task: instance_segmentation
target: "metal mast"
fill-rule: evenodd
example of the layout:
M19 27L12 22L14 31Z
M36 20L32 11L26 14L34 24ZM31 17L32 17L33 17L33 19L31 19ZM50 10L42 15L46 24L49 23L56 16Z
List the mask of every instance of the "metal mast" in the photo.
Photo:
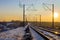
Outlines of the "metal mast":
M54 4L52 4L52 26L54 29Z
M41 14L40 16L40 27L41 25Z
M54 29L54 4L49 4L52 5L52 26ZM51 9L47 6L46 6L44 2L43 5L44 5L51 11Z
M23 4L23 26L25 26L25 4Z

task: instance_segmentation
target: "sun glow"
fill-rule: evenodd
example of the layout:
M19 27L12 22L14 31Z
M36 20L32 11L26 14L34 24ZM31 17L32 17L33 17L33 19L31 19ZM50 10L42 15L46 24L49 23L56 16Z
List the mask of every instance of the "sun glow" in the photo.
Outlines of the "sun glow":
M58 13L55 12L54 14L54 18L57 18L58 17Z

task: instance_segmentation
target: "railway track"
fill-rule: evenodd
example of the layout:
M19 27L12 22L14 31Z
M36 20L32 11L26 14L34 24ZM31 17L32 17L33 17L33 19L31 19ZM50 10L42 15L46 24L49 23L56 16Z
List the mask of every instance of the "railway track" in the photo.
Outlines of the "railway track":
M31 28L37 32L50 40L60 40L60 37L56 35L52 32L45 30L41 28L31 26Z
M49 39L39 33L35 30L30 27L30 24L27 24L25 27L25 33L23 37L23 40L47 40Z
M29 22L25 27L25 35L23 36L23 40L48 40L48 38L46 38L46 37L42 35L38 32L30 27L30 26Z

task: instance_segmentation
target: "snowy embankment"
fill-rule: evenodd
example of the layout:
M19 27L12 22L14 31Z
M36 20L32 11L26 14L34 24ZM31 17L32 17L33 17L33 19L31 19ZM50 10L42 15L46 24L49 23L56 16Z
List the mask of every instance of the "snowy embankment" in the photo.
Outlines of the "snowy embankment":
M0 40L21 40L24 34L24 28L22 27L15 29L4 32L0 33Z

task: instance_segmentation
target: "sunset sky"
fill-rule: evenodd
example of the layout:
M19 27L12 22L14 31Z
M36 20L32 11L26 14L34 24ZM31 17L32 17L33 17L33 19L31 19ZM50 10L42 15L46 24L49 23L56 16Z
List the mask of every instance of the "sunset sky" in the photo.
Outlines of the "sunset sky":
M52 20L52 13L49 9L45 10L44 7L46 8L47 7L43 5L43 3L47 3L46 4L51 10L51 7L52 9L51 4L54 4L54 8L55 6L54 11L55 12L59 15L57 16L59 17L55 18L55 22L60 22L60 0L20 0L20 6L19 4L19 0L0 0L0 21L5 21L18 20L22 20L22 16L23 12L22 9L22 5L25 4L26 6L25 11L27 12L25 14L28 20L31 21L36 21L36 17L38 22L39 20L40 22L39 18L41 14L42 20L42 21L46 21L51 22ZM27 11L27 9L28 9L28 10Z

